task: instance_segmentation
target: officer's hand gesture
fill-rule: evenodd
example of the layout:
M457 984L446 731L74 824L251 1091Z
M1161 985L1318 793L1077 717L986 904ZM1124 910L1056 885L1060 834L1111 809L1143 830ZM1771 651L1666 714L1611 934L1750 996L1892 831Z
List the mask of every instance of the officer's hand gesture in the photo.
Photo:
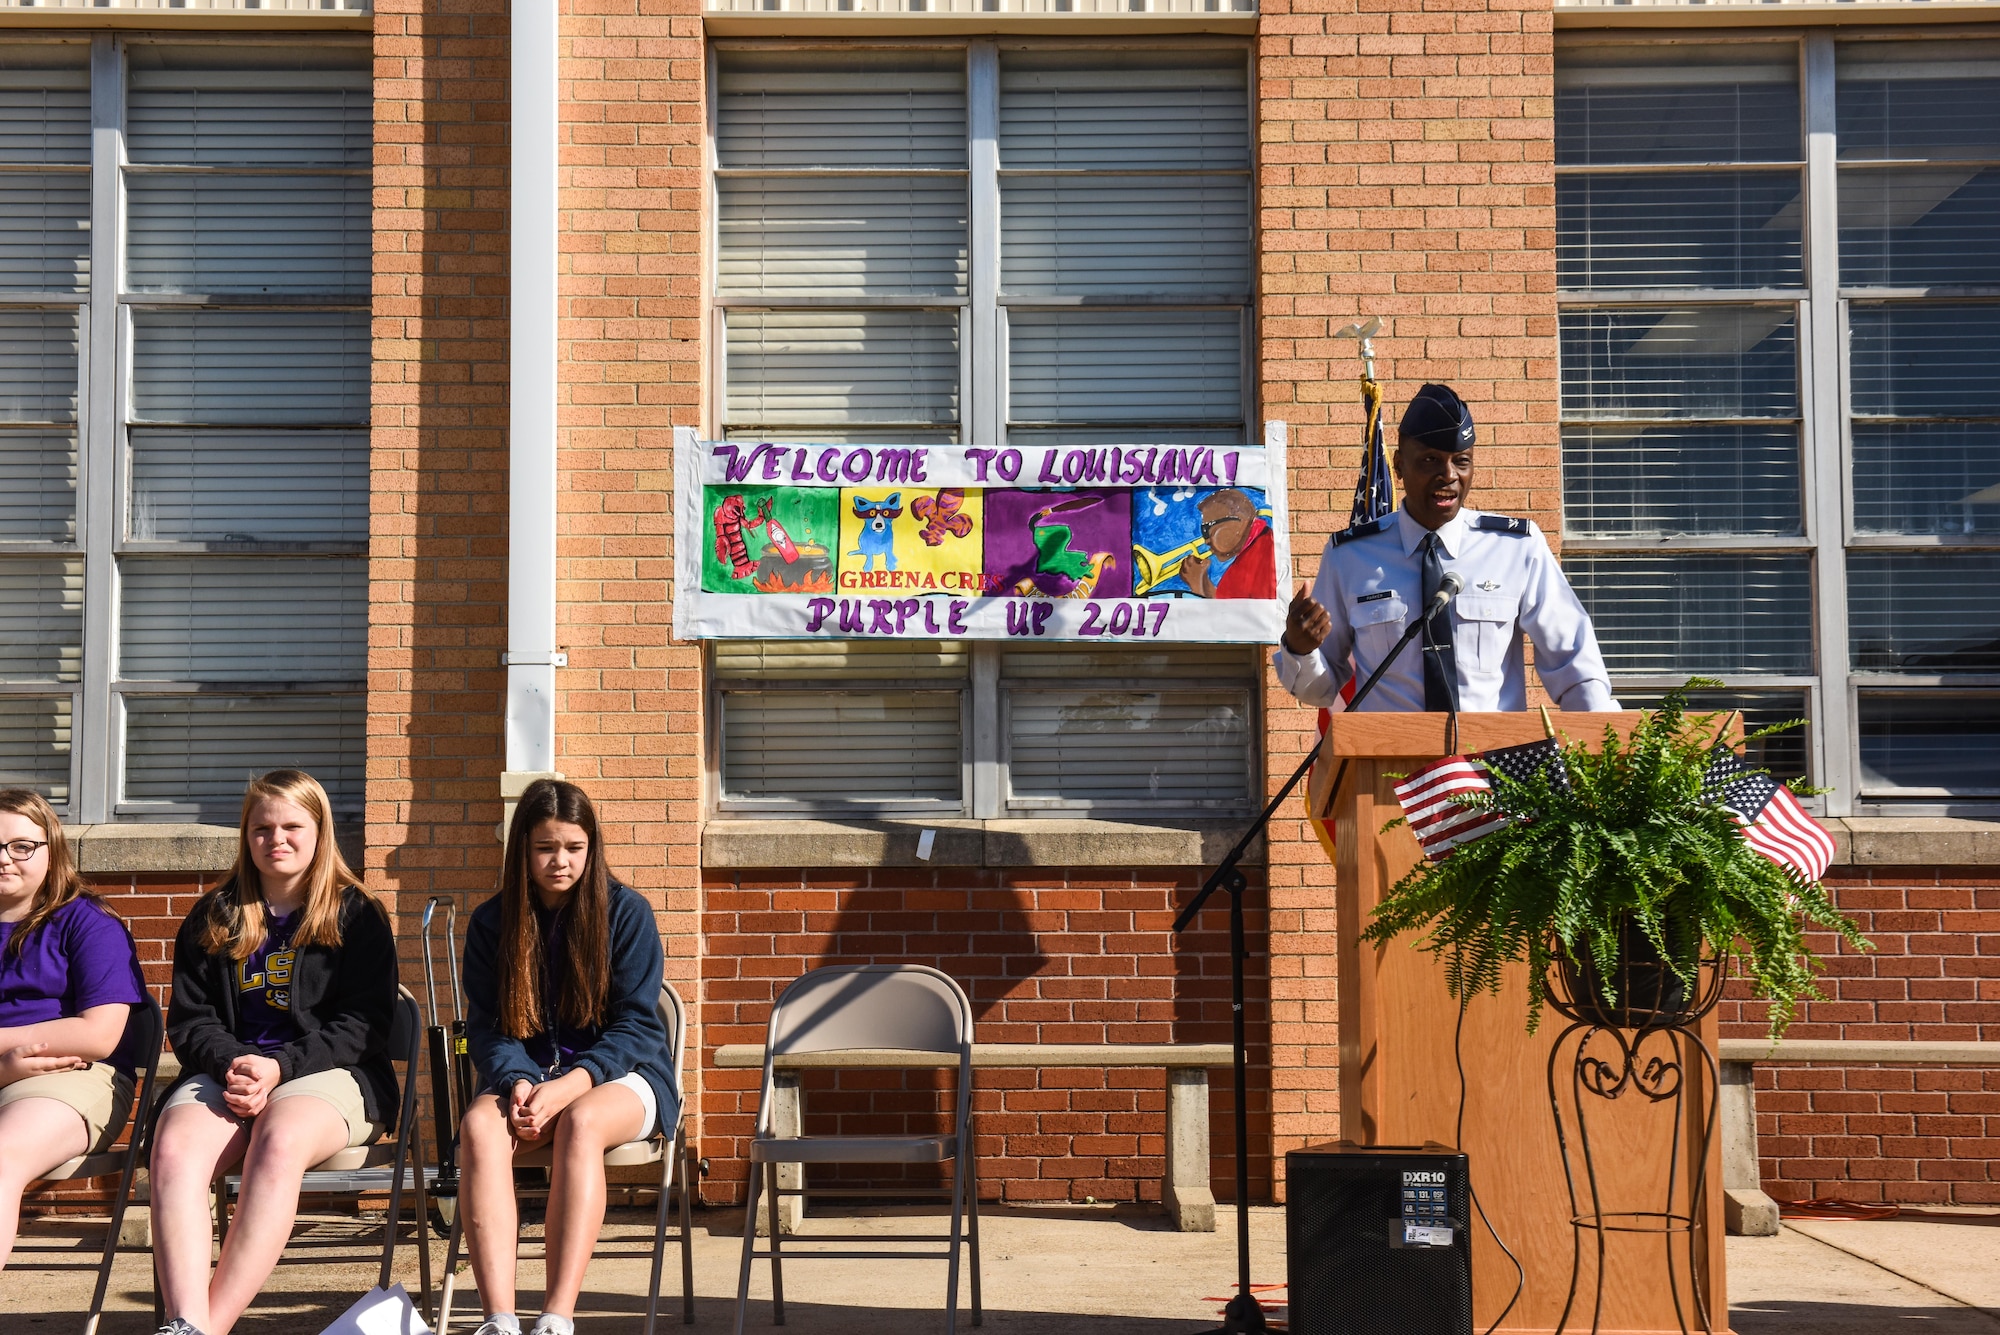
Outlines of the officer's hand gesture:
M1310 597L1305 585L1301 585L1289 606L1281 645L1290 653L1301 655L1316 651L1331 632L1331 617L1327 610Z

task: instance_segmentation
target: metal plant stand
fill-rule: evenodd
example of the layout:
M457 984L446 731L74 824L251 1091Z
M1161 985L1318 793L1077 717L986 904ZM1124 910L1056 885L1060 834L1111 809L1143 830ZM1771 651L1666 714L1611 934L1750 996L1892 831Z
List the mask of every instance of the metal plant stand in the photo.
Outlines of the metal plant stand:
M1616 994L1627 999L1652 997L1662 1005L1607 1005L1593 980L1553 966L1548 976L1550 1006L1571 1022L1554 1043L1547 1066L1548 1091L1571 1209L1572 1261L1569 1292L1554 1335L1562 1335L1577 1300L1585 1234L1594 1237L1596 1266L1590 1332L1597 1335L1602 1319L1607 1238L1612 1233L1656 1234L1661 1238L1676 1317L1682 1335L1691 1335L1679 1283L1683 1258L1690 1279L1697 1330L1713 1335L1714 1328L1706 1299L1706 1161L1715 1138L1719 1071L1716 1058L1695 1028L1721 997L1725 959L1705 959L1699 968L1694 998L1661 995L1660 986L1686 991L1664 976L1664 965L1641 963L1623 967ZM1595 1101L1613 1102L1629 1096L1649 1107L1665 1103L1672 1109L1672 1144L1661 1209L1608 1209L1600 1194L1589 1112ZM1702 1127L1691 1153L1692 1169L1685 1212L1674 1208L1683 1167L1683 1127ZM1698 1057L1707 1072L1706 1097L1695 1094L1696 1108L1688 1109L1687 1067ZM1566 1082L1578 1153L1573 1157L1561 1089ZM1587 1199L1580 1199L1575 1159L1580 1157ZM1568 1050L1568 1081L1557 1079Z

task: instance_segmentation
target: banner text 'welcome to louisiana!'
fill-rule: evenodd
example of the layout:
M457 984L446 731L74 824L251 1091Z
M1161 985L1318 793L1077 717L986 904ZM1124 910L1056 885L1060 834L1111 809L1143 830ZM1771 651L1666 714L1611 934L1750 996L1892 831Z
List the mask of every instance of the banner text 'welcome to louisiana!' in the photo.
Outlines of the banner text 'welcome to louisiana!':
M1282 630L1290 559L1281 428L1263 446L1160 444L1003 447L702 441L683 428L676 432L676 635L682 638L872 638L1118 641L1275 642Z

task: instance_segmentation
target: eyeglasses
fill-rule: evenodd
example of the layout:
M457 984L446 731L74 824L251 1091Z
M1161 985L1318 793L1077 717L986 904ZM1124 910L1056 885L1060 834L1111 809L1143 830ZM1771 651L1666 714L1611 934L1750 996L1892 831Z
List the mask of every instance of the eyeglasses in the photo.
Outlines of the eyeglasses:
M0 845L0 851L4 851L8 858L15 862L24 862L34 857L39 850L48 846L47 841L15 840Z

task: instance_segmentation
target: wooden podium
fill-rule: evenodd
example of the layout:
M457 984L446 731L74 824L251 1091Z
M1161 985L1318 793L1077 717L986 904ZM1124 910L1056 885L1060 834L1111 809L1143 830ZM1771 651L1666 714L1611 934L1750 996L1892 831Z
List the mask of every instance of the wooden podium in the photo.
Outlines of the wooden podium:
M1444 714L1333 714L1325 759L1315 770L1314 812L1327 811L1325 788L1344 759L1349 767L1331 806L1337 854L1341 1138L1366 1145L1454 1144L1459 1084L1453 1051L1460 1006L1447 992L1442 965L1405 937L1378 948L1358 940L1380 899L1422 856L1408 828L1382 829L1402 814L1392 791L1397 778L1446 753ZM1549 1098L1550 1051L1570 1021L1546 1008L1536 1035L1526 1033L1525 966L1510 968L1501 994L1476 996L1464 1014L1461 1048L1467 1089L1463 1141L1475 1189L1491 1223L1526 1270L1525 1287L1502 1331L1554 1331L1569 1293L1573 1251L1571 1209ZM1699 1167L1691 1160L1703 1130L1694 1110L1711 1107L1717 1094L1699 1056L1686 1065L1689 1116L1676 1134L1671 1106L1628 1096L1610 1102L1585 1095L1602 1209L1688 1212L1692 1173L1705 1174L1705 1198L1694 1239L1711 1328L1728 1330L1719 1144L1711 1143ZM1680 1332L1662 1233L1611 1233L1605 1254L1602 1332ZM1515 1288L1515 1270L1474 1216L1475 1332L1490 1326ZM1539 713L1462 714L1457 751L1465 754L1530 742L1546 735ZM1566 740L1596 745L1607 725L1626 735L1639 721L1638 713L1552 714ZM1596 1235L1587 1232L1575 1243L1583 1256L1567 1330L1590 1331L1596 1272ZM1674 1268L1686 1330L1702 1330L1682 1238L1676 1236ZM1680 1141L1680 1187L1669 1207L1664 1188L1674 1141ZM1591 1209L1573 1124L1570 1135L1581 1212ZM1573 1060L1566 1054L1554 1070L1566 1110ZM1714 1049L1716 1020L1711 1012L1695 1030Z

